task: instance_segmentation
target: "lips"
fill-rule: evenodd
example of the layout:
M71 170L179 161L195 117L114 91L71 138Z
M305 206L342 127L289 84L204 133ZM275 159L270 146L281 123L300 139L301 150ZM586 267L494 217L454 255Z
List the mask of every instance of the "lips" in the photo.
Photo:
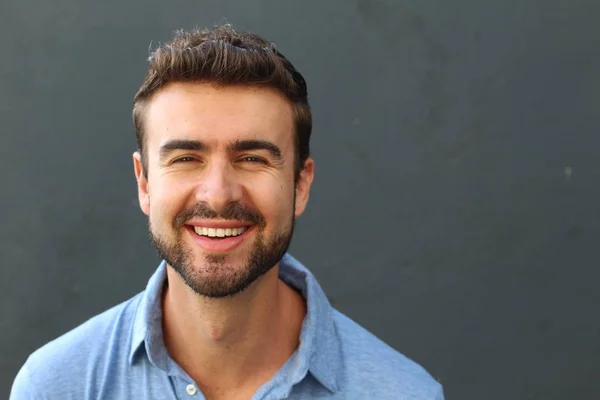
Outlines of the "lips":
M200 236L204 236L214 238L233 237L238 236L242 234L247 230L247 227L227 228L217 228L211 227L193 226L194 230L196 234Z
M246 241L253 230L254 226L228 222L219 224L197 223L187 226L187 230L195 244L204 251L210 253L225 253L233 251L240 246Z

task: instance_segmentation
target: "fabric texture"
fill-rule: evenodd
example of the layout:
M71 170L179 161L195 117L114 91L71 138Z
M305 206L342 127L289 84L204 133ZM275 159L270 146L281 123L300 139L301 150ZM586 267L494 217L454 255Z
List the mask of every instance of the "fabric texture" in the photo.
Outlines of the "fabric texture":
M145 290L129 300L94 317L73 330L45 345L30 356L19 372L13 384L10 400L50 399L55 400L128 399L205 399L193 381L170 357L163 343L161 296L166 277L166 265L164 260L150 279ZM282 280L302 293L307 303L307 313L302 325L299 347L271 380L265 383L251 399L313 399L444 400L443 388L423 368L387 345L363 328L333 308L313 275L297 260L287 253L281 261L279 274Z

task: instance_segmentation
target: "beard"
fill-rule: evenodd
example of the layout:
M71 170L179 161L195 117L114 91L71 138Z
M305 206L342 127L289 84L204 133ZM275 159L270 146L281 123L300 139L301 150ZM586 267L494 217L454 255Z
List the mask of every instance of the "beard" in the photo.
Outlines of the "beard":
M267 237L265 233L265 219L257 210L251 209L238 203L231 203L221 213L217 213L204 203L199 203L194 206L179 213L175 218L173 224L175 235L171 240L155 230L149 219L148 226L150 239L161 258L165 260L194 292L202 296L210 298L220 298L232 296L241 292L275 266L281 259L287 251L291 242L295 223L293 211L289 227L280 229ZM184 243L183 238L186 222L193 218L234 220L250 223L256 231L256 236L249 253L243 261L241 266L229 263L226 255L207 254L202 265L194 265L194 251Z

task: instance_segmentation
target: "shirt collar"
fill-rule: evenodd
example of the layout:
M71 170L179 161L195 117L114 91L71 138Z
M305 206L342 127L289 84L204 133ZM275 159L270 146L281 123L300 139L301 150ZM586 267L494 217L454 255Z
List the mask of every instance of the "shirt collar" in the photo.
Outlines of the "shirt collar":
M306 300L307 306L307 313L303 322L300 337L300 343L297 353L298 357L315 379L332 392L337 391L339 386L339 378L335 371L341 371L342 356L341 347L333 319L333 309L313 274L297 260L287 253L281 260L279 275L284 282L300 291ZM133 323L129 356L129 362L133 364L139 351L143 346L150 361L158 367L166 371L168 363L168 358L162 337L162 319L161 296L166 277L166 262L162 261L150 279L138 305Z
M146 353L151 362L163 370L167 370L166 348L164 352L165 357L158 357L157 352L151 351L157 347L164 348L164 342L162 336L162 292L166 278L166 261L163 260L149 280L145 290L142 293L141 298L136 311L132 329L132 338L129 359L130 364L134 363L136 355L140 352L142 347L145 347Z
M289 285L301 291L307 303L307 313L303 322L300 337L300 345L298 351L299 359L307 359L309 372L324 386L332 392L338 391L338 377L335 371L341 371L340 365L342 361L341 347L333 319L333 309L313 274L303 265L287 253L280 262L280 278Z

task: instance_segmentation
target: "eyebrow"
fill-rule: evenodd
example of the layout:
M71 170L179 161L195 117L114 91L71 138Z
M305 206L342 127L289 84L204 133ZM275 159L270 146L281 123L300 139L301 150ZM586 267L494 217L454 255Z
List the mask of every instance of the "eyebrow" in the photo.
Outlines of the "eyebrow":
M282 159L281 151L279 147L272 143L268 141L260 140L239 140L229 146L229 150L233 152L238 152L250 150L265 150L269 151L274 158L278 160Z
M228 150L232 152L239 152L251 150L268 150L274 158L278 160L282 160L282 153L279 147L271 142L263 140L238 140L229 146ZM167 142L160 147L159 154L160 159L164 159L172 152L176 150L209 151L209 147L201 141L195 140L189 140L175 139Z
M171 140L162 145L159 152L159 158L163 159L167 157L170 152L177 150L183 150L204 151L208 151L208 146L201 141L193 140Z

